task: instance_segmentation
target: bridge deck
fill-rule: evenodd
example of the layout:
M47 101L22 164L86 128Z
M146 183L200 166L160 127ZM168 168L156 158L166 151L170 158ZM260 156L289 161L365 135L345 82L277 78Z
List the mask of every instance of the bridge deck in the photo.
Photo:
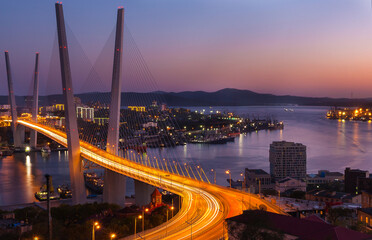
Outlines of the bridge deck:
M80 140L80 144L82 157L99 165L117 172L132 178L169 191L182 196L182 207L176 216L166 223L145 232L146 239L188 239L192 237L194 239L222 239L223 235L227 236L226 229L223 225L224 219L241 214L243 210L249 209L262 208L275 213L285 214L280 208L260 198L255 195L189 178L147 166L113 155L86 142ZM66 134L62 132L52 128L25 120L18 120L18 123L35 130L63 145L67 146ZM139 233L138 239L142 239L143 233Z

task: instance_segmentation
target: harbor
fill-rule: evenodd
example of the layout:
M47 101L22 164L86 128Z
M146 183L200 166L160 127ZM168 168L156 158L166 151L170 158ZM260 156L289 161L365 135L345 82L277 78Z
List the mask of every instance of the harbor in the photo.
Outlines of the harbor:
M344 121L346 120L351 121L372 121L372 112L371 108L339 108L335 107L328 111L326 115L327 118L330 119Z

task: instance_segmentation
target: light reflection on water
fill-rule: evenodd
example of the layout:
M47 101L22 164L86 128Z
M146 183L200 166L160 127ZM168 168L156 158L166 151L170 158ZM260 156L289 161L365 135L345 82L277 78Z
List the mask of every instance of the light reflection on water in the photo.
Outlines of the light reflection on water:
M214 107L213 111L221 111L228 110L240 114L247 114L258 117L272 116L277 119L285 122L284 130L251 132L236 138L234 142L221 145L212 145L190 144L174 148L156 149L149 149L149 156L160 155L166 157L178 158L182 161L194 161L200 163L211 181L213 177L210 169L217 169L217 184L228 185L226 180L228 176L224 173L227 168L231 170L233 179L241 178L240 174L246 168L261 168L269 172L269 146L272 141L278 141L282 140L299 142L307 145L307 169L309 173L313 173L320 169L326 169L343 172L346 167L372 170L372 163L370 159L372 155L372 122L345 122L325 119L325 114L328 108L324 107L292 107L295 112L285 112L283 107ZM49 158L43 158L40 153L31 153L29 157L24 154L16 154L12 157L0 159L0 205L6 205L31 202L35 201L33 196L43 183L46 172L53 176L53 183L55 187L63 183L69 183L68 153L64 152L52 152ZM133 181L127 180L127 195L133 194ZM193 108L199 110L204 108Z

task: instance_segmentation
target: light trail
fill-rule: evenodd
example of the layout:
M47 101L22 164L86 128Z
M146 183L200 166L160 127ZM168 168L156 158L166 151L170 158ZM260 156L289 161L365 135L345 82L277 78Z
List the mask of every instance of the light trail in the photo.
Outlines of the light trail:
M146 239L191 239L189 238L206 240L211 239L224 239L223 234L228 232L224 229L223 223L225 218L235 216L242 213L244 206L263 206L269 211L284 214L278 207L261 199L255 195L246 193L241 191L204 182L140 164L121 157L116 156L83 141L80 141L80 148L82 157L99 165L145 183L164 189L179 195L182 197L182 206L178 213L168 222L139 234L145 234ZM18 123L35 130L63 145L67 146L66 134L55 129L28 121L18 119ZM124 239L134 239L132 236Z

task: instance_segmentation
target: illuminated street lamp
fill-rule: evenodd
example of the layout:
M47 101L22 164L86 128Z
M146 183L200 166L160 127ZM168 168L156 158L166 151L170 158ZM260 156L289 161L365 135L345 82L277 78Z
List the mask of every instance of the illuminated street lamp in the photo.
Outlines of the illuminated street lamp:
M135 217L135 221L134 234L134 239L136 239L137 231L136 227L137 221L137 217ZM139 214L138 219L142 219L142 215L140 215Z
M110 239L114 239L116 236L117 235L113 233L110 235Z
M40 239L36 236L32 239L37 240L38 240Z
M243 177L242 186L242 191L246 192L245 191L245 174L241 173L240 175Z
M258 179L259 189L259 194L261 197L261 179L260 178L256 178L256 183Z
M97 221L93 223L92 230L92 240L95 240L95 230L98 229L96 230L100 229L100 226L98 222Z
M231 174L230 170L228 170L224 172L229 175L230 181L230 188L232 188L232 185Z
M150 211L148 210L150 209L146 208L142 210L142 227L143 237L145 240L144 227L144 221L145 223L144 213Z
M170 208L172 212L172 217L173 219L173 214L174 206L170 206L172 207Z
M211 169L211 172L214 173L214 184L216 184L216 171L213 169Z

